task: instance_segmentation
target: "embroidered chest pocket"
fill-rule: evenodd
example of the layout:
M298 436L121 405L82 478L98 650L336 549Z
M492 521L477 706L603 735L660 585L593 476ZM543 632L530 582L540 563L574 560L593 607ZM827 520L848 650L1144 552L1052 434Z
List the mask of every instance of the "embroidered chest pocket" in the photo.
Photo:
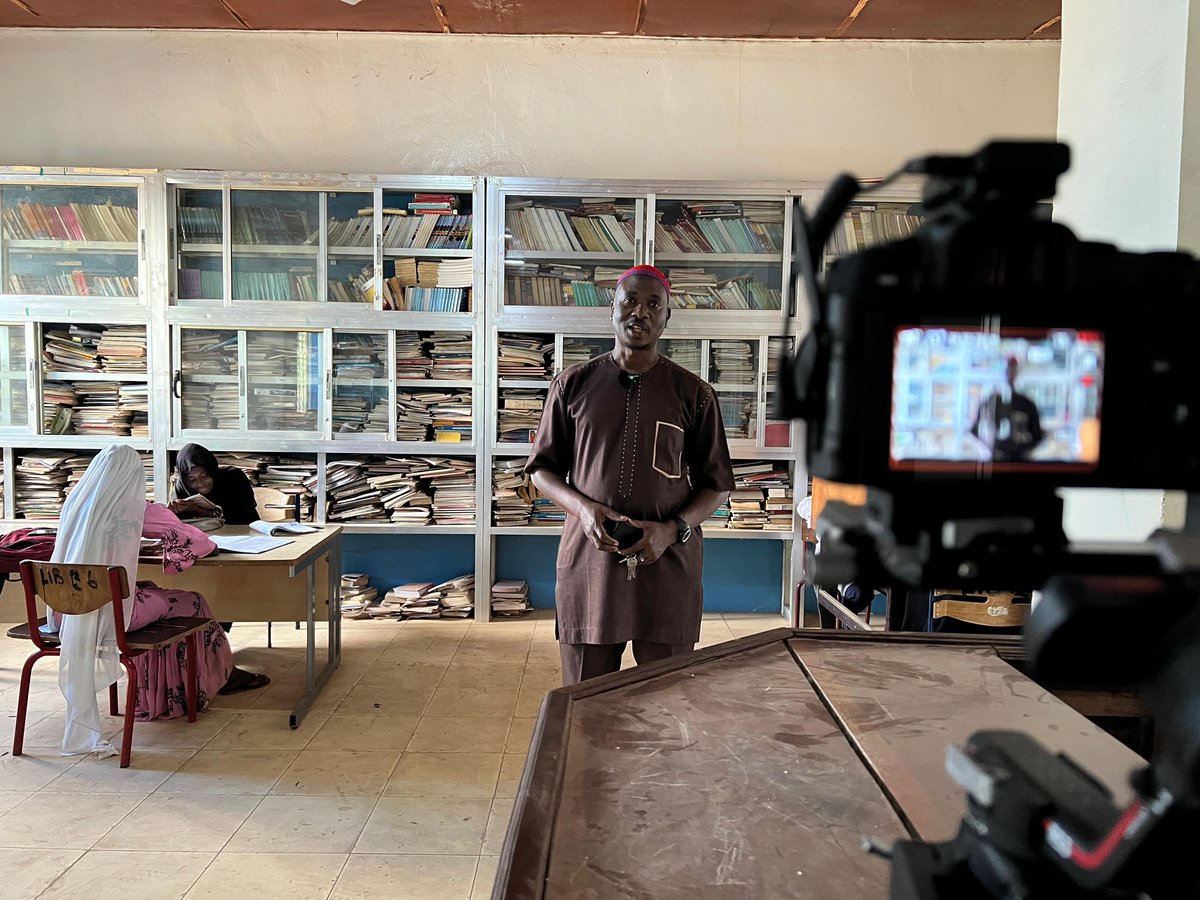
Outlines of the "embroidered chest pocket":
M684 444L684 430L678 426L658 419L656 422L653 449L653 469L665 478L676 479L682 477L682 455Z

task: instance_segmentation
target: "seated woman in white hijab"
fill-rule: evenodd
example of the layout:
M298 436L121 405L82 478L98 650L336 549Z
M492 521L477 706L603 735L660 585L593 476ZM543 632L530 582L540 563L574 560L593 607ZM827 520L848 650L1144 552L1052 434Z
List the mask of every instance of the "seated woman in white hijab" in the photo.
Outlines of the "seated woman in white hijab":
M204 533L179 521L167 508L145 502L145 474L139 455L129 446L112 446L98 454L64 503L52 561L125 566L131 585L136 576L142 534L162 541L165 571L180 571L217 549ZM69 706L62 750L66 756L94 751L106 755L114 751L101 732L97 695L118 678L121 671L115 640L112 605L83 616L56 616L61 634L60 685ZM183 644L139 655L134 661L138 684L137 719L171 718L186 713ZM124 608L126 630L134 631L162 618L181 615L212 617L211 609L198 593L160 588L152 582L138 582ZM199 675L198 712L206 711L209 700L225 683L233 667L232 654L223 631L215 623L203 632L197 669Z

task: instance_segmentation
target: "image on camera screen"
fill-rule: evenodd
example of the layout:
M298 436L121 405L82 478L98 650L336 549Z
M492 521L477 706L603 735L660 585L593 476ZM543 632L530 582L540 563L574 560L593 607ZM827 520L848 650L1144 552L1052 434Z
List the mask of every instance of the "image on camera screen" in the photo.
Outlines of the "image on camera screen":
M1065 329L1001 329L997 332L940 326L900 326L895 332L889 466L896 470L955 471L986 466L994 470L1089 469L1098 465L1104 341L1100 332Z

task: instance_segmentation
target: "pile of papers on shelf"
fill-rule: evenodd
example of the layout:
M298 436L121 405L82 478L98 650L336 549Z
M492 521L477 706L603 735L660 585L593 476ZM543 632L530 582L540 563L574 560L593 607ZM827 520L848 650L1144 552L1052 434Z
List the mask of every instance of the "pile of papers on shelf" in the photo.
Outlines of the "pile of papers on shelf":
M238 359L238 339L236 331L215 330L192 328L185 328L180 330L181 368L184 374L234 375L237 371Z
M76 434L129 435L134 410L120 406L120 386L115 382L80 382L75 384L75 393L78 401L71 420Z
M500 333L498 337L498 377L502 379L546 379L550 365L549 358L553 351L553 340L549 336L507 333Z
M786 465L767 462L739 462L734 464L735 488L729 497L730 516L729 527L736 529L773 530L792 531L792 497L790 477Z
M29 519L57 518L65 495L64 490L67 483L68 471L66 464L74 455L64 451L45 450L41 451L29 451L17 459L15 470L15 508L17 517Z
M77 485L96 454L96 452L87 452L83 454L72 455L63 462L67 477L66 484L64 488L64 500Z
M96 349L103 332L102 326L85 326L71 325L65 331L60 328L53 328L45 332L43 350L43 363L46 370L68 372L101 372L101 363Z
M427 343L433 363L431 372L433 379L470 380L472 376L472 340L469 332L452 332L440 331L429 334Z
M562 525L565 521L565 511L552 500L540 492L531 483L530 488L533 501L531 524L536 525Z
M612 350L613 340L609 338L595 338L573 337L568 336L563 339L562 365L564 369L590 360Z
M296 496L300 497L301 521L312 521L315 502L315 493L317 465L314 461L300 458L280 457L268 454L216 452L218 463L223 466L232 466L238 468L246 474L252 485L272 487L288 495L289 499Z
M332 406L333 430L340 433L351 432L386 433L388 426L387 420L388 390L385 380L387 375L385 359L387 350L387 337L383 334L338 332L335 337L333 356L333 395Z
M491 592L491 613L497 617L516 617L526 615L531 609L528 584L524 581L502 580L494 583Z
M454 259L442 260L438 265L437 270L436 287L447 288L471 288L473 284L473 276L474 266L473 261L469 256L461 259Z
M526 459L522 458L499 458L493 460L493 524L499 527L524 526L528 524L533 507L531 496L532 486L523 471Z
M431 406L440 400L444 400L449 396L445 391L397 389L397 441L428 441L434 420Z
M715 340L711 342L713 375L711 381L722 384L755 385L757 381L757 370L754 351L750 342L737 340Z
M378 597L378 591L369 585L369 580L367 574L353 573L343 573L340 579L340 610L343 618L357 619L366 618L370 615L368 611Z
M498 417L498 443L528 443L532 441L540 421L547 391L543 389L508 388L500 390Z
M48 381L43 384L43 432L50 434L73 434L72 421L75 407L78 403L74 385L70 383Z
M660 350L669 358L678 365L694 374L699 375L701 371L701 345L699 340L683 339L669 339L659 343Z

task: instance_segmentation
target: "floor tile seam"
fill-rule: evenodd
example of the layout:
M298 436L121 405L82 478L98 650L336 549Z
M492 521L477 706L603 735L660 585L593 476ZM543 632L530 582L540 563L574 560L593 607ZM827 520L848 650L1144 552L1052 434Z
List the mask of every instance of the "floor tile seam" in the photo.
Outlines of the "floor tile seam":
M267 795L259 796L258 802L253 805L242 820L232 831L210 862L209 867L223 853L224 853L232 840L258 808L261 806ZM192 888L189 888L189 892L196 886L193 884ZM207 872L208 866L206 866L204 871ZM202 878L204 873L200 873Z
M357 847L366 831L367 827L374 817L377 811L384 794L382 791L375 799L375 801L363 822L363 823L350 847L347 857L347 863L349 860L349 855L353 854L356 847ZM333 885L336 887L336 880ZM384 786L386 790L386 781Z

